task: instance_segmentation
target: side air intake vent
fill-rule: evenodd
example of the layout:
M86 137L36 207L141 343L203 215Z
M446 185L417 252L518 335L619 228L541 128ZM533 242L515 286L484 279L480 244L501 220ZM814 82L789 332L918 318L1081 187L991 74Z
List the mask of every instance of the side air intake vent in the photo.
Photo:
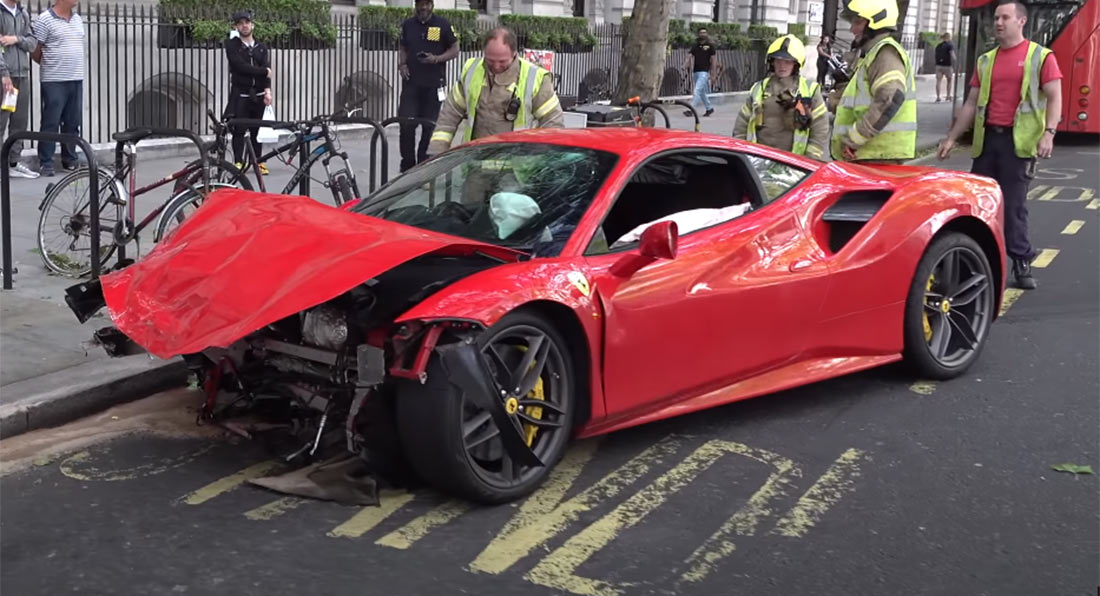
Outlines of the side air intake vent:
M837 202L826 210L822 218L829 225L829 248L834 254L840 251L881 208L894 193L890 190L862 190L850 192L841 197Z

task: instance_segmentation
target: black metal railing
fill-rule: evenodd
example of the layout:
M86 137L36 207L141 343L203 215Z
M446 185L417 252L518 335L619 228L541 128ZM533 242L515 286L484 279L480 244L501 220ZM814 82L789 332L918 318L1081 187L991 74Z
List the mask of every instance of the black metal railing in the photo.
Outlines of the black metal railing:
M82 3L79 10L85 22L87 67L84 82L83 137L94 144L108 143L113 132L135 127L150 126L177 128L208 134L207 110L223 113L229 95L229 75L222 44L231 31L226 14L188 18L164 13L156 6ZM397 112L401 81L397 68L398 53L390 31L374 30L355 15L334 10L324 39L305 37L305 29L295 30L272 48L274 118L283 121L304 120L323 113L330 113L354 100L362 115L377 121ZM563 48L554 55L553 73L564 104L609 98L617 83L624 39L622 26L601 23L588 28L595 41L592 46ZM746 90L763 72L763 46L749 49L718 51L722 72L714 82L714 92ZM476 39L462 39L458 58L446 65L447 82L455 81L466 59L481 55ZM38 68L36 64L24 92L31 95L30 129L39 128ZM690 95L690 83L678 73L661 94ZM666 74L680 70L688 50L672 50L666 61ZM212 24L220 38L201 37L197 22ZM479 18L476 28L482 33L496 25L492 17ZM37 16L48 4L40 0L24 5Z

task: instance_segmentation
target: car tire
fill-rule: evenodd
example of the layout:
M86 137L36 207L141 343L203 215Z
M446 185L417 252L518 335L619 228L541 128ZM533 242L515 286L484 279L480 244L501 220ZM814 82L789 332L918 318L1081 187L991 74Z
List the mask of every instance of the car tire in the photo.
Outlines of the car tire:
M965 372L978 358L986 342L994 314L995 296L998 286L985 253L973 238L961 233L949 233L934 239L920 261L908 293L904 317L904 357L915 373L925 378L940 380L957 377Z
M499 429L485 410L480 410L449 377L437 352L429 361L425 382L400 381L396 393L396 420L403 453L422 480L445 492L481 503L497 504L516 500L535 491L563 455L572 434L577 391L573 360L563 336L544 318L532 312L512 312L477 337L475 344L482 355L492 346L505 354L498 362L518 362L526 350L520 347L524 337L543 336L550 344L536 391L542 391L544 401L551 401L559 412L539 407L540 419L561 425L549 430L540 427L528 444L545 465L541 466L524 466L515 462L506 469L515 470L511 481L505 473L505 451L499 438L483 439ZM519 415L535 413L529 404ZM501 397L493 395L493 403L505 403ZM499 463L492 458L494 452L501 455Z

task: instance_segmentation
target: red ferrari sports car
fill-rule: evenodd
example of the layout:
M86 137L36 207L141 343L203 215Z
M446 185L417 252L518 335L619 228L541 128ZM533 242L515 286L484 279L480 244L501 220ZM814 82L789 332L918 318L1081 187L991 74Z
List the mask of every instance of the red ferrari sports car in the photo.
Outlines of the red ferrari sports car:
M923 377L944 379L961 374L977 359L997 314L1005 277L1000 187L987 178L927 168L822 163L730 138L657 129L529 130L465 144L422 164L362 200L337 209L303 197L220 190L141 262L69 290L69 304L82 322L105 304L115 324L96 333L112 355L144 350L163 358L183 355L207 391L206 416L216 417L243 410L290 417L304 456L329 443L362 455L379 425L385 425L416 474L443 490L482 502L511 501L535 490L562 456L568 441L777 391L904 359Z

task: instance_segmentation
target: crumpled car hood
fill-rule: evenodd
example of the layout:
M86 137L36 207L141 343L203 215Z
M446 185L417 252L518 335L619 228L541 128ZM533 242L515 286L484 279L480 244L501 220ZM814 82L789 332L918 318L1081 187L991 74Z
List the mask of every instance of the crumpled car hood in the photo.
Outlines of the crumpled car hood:
M198 352L212 346L224 347L264 326L331 299L392 268L414 258L439 251L467 254L477 251L513 261L520 252L440 234L341 210L305 197L267 194L236 190L221 190L211 194L200 209L138 263L101 278L103 293L111 318L120 331L152 354L162 358Z

